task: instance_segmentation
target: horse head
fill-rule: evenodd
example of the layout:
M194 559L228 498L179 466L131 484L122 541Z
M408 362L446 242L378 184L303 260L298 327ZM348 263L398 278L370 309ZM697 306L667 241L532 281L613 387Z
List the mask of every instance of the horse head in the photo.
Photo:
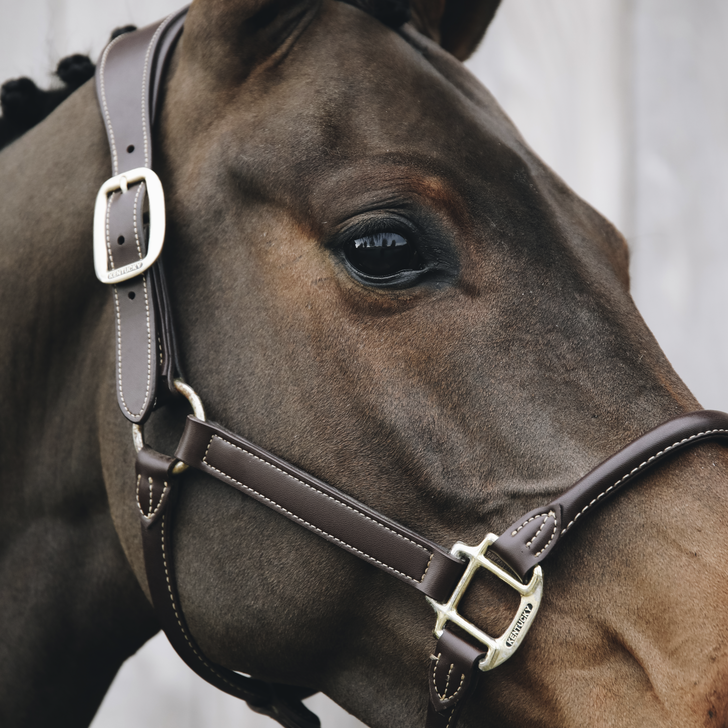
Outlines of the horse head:
M530 150L496 102L461 64L484 34L498 2L341 2L333 0L195 0L167 70L154 135L154 165L165 190L167 219L164 259L184 372L214 420L438 544L476 543L562 491L615 450L669 418L698 408L639 316L630 297L627 244L614 227L578 197ZM100 556L82 558L106 616L94 610L94 630L112 658L97 687L99 695L122 659L155 631L140 540L130 427L115 404L113 299L91 274L90 230L94 192L109 174L109 154L93 90L86 85L46 121L2 154L4 293L12 354L5 358L5 381L17 381L21 397L4 395L17 430L4 432L3 486L10 492L21 482L26 504L43 502L42 482L57 482L52 513L66 561L93 523ZM728 549L721 525L726 512L725 453L715 445L702 447L660 466L568 538L549 563L542 609L521 650L481 682L462 715L462 725L550 725L701 725L726 719L726 594L720 578ZM424 721L434 615L421 594L204 474L187 472L179 489L173 538L180 598L189 628L205 654L216 662L265 680L320 690L371 726L420 726ZM497 583L476 581L461 608L471 621L503 631L513 614L513 601ZM145 439L160 451L173 453L186 412L184 403L171 403L145 424ZM37 527L46 521L11 497L10 516ZM54 214L39 220L32 212L39 203ZM35 665L31 646L22 649L24 665ZM20 281L12 277L19 262L29 262ZM47 578L49 599L62 587ZM92 650L78 647L78 661Z

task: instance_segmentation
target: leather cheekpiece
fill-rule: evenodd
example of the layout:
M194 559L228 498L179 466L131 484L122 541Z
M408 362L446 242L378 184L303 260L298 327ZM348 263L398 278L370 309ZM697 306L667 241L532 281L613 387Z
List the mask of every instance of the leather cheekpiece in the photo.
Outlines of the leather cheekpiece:
M170 16L164 22L115 38L103 51L96 73L97 93L109 142L113 176L139 168L152 169L152 118L166 59L181 32L187 9ZM133 423L144 423L156 406L161 367L164 374L167 393L174 393L173 380L178 367L166 288L161 271L148 270L130 280L113 285L116 326L116 381L117 397L121 411ZM108 196L106 204L105 234L109 269L114 270L142 260L147 252L145 216L146 186L143 181L129 185L126 190L113 192ZM161 259L153 267L162 268Z
M226 483L308 529L419 590L437 601L447 600L464 572L466 564L443 548L336 489L214 423L189 416L176 455L180 460Z

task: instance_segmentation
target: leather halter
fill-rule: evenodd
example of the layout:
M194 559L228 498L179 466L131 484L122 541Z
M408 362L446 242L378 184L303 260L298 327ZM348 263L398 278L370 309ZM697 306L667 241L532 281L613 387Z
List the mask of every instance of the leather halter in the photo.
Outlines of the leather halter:
M430 693L426 728L454 728L465 697L474 687L481 672L497 666L516 651L536 616L542 588L541 564L561 538L588 513L652 466L681 449L709 440L728 439L728 414L702 410L669 421L637 439L594 469L557 499L522 516L498 537L490 533L476 548L458 543L449 551L205 418L203 407L190 387L181 381L172 320L160 253L164 237L164 204L161 184L152 170L151 131L165 65L183 29L186 8L155 25L115 39L103 52L97 71L97 91L111 150L113 177L102 186L97 199L93 258L99 278L113 287L116 314L117 396L122 413L134 424L138 454L136 500L141 520L147 578L156 613L173 647L195 672L222 690L247 701L252 709L270 716L288 728L314 728L320 722L300 701L314 691L292 686L270 684L244 676L208 660L192 637L180 606L173 566L170 538L178 473L189 465L220 480L423 593L435 610L437 646L427 671ZM499 639L490 637L457 613L457 605L478 567L490 570L521 594L521 603L509 627ZM154 410L179 391L189 398L197 416L189 416L174 459L144 447L140 426ZM149 223L143 210L148 197Z

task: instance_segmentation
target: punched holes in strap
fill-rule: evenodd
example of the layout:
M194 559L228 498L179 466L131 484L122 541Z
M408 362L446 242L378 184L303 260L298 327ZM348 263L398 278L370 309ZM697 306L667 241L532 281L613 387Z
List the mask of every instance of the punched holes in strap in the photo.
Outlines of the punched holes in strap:
M116 370L117 396L122 413L132 422L141 423L148 417L154 405L158 373L158 343L156 325L154 279L149 273L135 274L158 256L164 236L164 208L161 187L151 171L151 98L155 96L154 81L158 82L160 69L171 43L180 29L184 13L177 13L159 24L120 36L109 44L103 52L97 71L97 92L110 146L113 176L137 170L146 170L149 180L129 184L121 177L119 189L105 196L105 211L96 211L95 234L95 253L97 272L103 282L113 283L116 323ZM146 194L153 194L158 201L150 211L156 219L150 221L154 254L147 257L144 212ZM130 273L136 276L129 280L117 282ZM158 53L160 47L165 51L159 60ZM104 251L109 260L103 261ZM102 275L105 267L109 275Z
M138 423L143 421L151 411L158 372L156 350L157 335L154 309L152 303L152 277L145 273L113 286L113 290L116 324L116 367L117 397L121 410L130 421ZM144 234L143 211L146 184L142 181L125 192L114 192L109 196L107 204L107 231L106 240L111 269L118 269L143 259L146 252L146 242Z

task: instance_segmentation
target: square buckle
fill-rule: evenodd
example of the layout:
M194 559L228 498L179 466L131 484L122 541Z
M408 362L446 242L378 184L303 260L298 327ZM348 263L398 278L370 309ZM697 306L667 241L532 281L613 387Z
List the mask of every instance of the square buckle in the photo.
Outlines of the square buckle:
M144 272L154 264L161 253L164 241L166 224L164 196L162 185L157 175L151 169L140 167L112 177L102 184L96 197L94 219L94 264L96 275L102 283L115 284L132 278ZM120 190L124 194L128 193L128 186L141 181L146 183L149 206L150 227L146 255L141 259L117 269L109 269L109 256L107 248L107 234L106 223L108 196L112 193Z
M426 598L437 614L436 624L433 633L438 640L441 636L447 622L452 622L483 644L488 647L488 655L479 662L479 669L486 672L501 664L515 653L529 629L539 609L543 588L543 574L540 566L536 566L529 583L524 585L499 566L485 557L488 548L498 539L497 535L490 533L478 546L472 547L459 542L454 545L450 553L457 557L467 556L468 564L464 573L449 600L443 605L428 597ZM477 570L482 567L491 572L519 593L521 597L519 609L506 631L499 638L493 638L462 617L457 611L457 607Z

